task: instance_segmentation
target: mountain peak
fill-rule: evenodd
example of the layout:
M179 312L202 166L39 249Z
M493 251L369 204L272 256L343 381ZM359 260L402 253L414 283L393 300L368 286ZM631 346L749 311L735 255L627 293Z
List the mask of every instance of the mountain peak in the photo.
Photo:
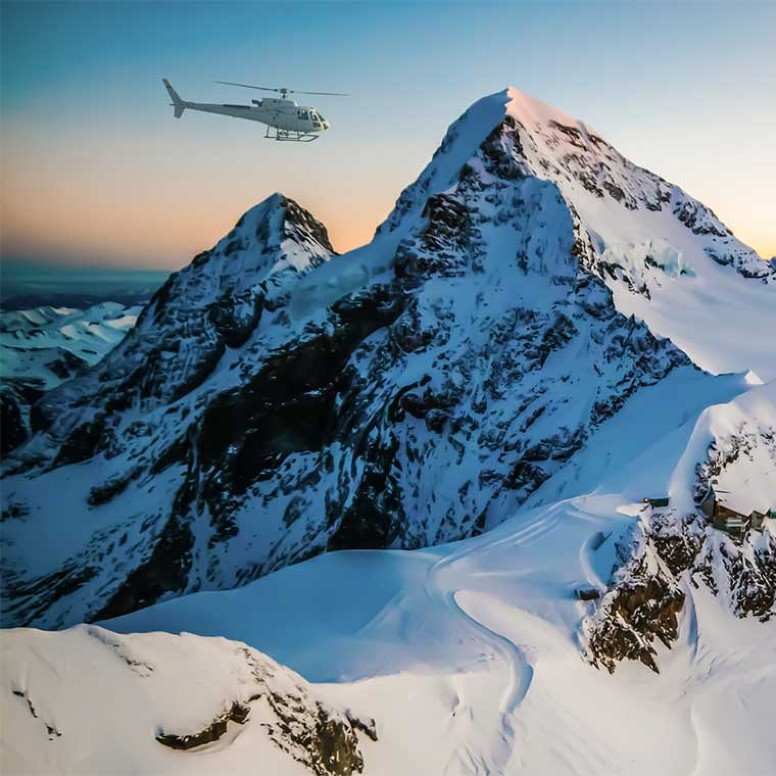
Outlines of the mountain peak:
M301 277L334 255L325 226L293 199L276 192L244 213L230 232L212 248L197 255L186 267L172 274L151 299L128 337L92 372L84 376L84 385L64 385L45 395L30 417L33 429L51 429L54 436L69 436L75 423L82 423L80 405L71 405L72 397L80 392L97 394L108 384L123 395L126 406L137 400L147 408L178 398L195 389L213 372L229 349L242 347L255 333L261 321L279 307Z
M711 210L659 176L631 162L587 124L513 87L508 87L474 102L449 128L437 151L417 180L402 192L392 213L378 230L378 235L395 232L400 240L410 223L423 212L430 197L459 190L463 178L473 173L481 178L481 186L492 186L494 176L482 173L489 160L498 159L498 176L504 175L506 185L515 176L544 180L556 186L574 217L581 241L587 245L584 262L588 268L605 278L611 266L630 291L649 287L644 277L645 263L655 248L666 257L660 262L670 270L695 276L711 263L727 267L746 277L769 283L776 279L776 272L751 249L737 240Z
M582 136L590 138L599 135L587 123L569 115L546 103L510 85L505 91L507 100L505 106L506 114L518 120L526 127L535 126L556 126L577 128Z
M210 253L217 254L224 251L228 257L235 249L235 239L245 249L258 248L262 255L280 251L284 253L288 266L299 272L306 270L310 261L317 263L330 257L334 252L326 227L306 209L293 199L279 192L275 192L243 214L232 231L219 241ZM284 267L274 267L273 272Z

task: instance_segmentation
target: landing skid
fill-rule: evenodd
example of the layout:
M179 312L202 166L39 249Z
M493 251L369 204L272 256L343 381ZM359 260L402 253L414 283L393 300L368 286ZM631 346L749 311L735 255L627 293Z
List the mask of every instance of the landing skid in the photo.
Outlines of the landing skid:
M284 142L301 142L308 143L318 139L318 135L294 130L284 130L268 126L266 131L265 138L272 139Z

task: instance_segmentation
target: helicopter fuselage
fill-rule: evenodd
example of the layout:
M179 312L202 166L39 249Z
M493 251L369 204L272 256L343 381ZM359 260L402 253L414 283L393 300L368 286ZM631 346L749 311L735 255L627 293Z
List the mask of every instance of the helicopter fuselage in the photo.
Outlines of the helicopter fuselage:
M288 90L282 89L283 94L281 98L267 98L260 100L252 100L251 105L237 104L222 104L202 103L183 100L167 79L161 79L171 99L175 117L180 118L186 109L260 122L268 126L265 137L281 141L309 142L315 140L320 134L329 128L329 124L314 107L300 105L286 97Z
M188 102L184 104L187 109L224 115L260 122L281 130L308 133L318 133L326 130L329 126L328 122L312 107L298 105L295 101L272 98L266 98L262 100L254 100L251 105L231 104L215 104Z
M268 126L267 137L279 140L293 140L307 142L316 139L318 135L329 128L329 123L311 106L298 105L295 101L282 98L267 98L260 100L253 100L250 105L238 104L216 104L185 101L180 98L165 78L164 82L172 99L176 117L180 117L186 109L260 122ZM276 130L274 135L270 133L270 129Z

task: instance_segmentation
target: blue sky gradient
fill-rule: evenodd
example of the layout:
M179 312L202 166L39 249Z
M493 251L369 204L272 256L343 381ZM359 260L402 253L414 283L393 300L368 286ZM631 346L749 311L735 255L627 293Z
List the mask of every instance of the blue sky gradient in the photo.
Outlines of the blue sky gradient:
M418 175L449 125L473 100L511 84L593 125L628 157L678 184L713 208L737 235L767 256L776 254L776 98L776 3L688 2L576 2L449 3L328 2L238 3L219 2L131 3L2 3L3 253L9 257L75 264L177 268L222 236L246 209L278 189L297 199L327 225L339 250L366 242L405 185ZM167 76L186 100L246 102L257 94L211 83L215 79L352 93L350 98L307 98L331 121L332 129L310 146L264 141L262 125L195 113L175 121L159 78Z

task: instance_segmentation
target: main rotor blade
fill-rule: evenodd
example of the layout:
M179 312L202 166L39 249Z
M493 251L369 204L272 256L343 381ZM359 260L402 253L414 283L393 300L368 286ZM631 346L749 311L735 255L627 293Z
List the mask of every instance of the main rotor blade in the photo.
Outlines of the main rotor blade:
M246 88L261 90L278 92L283 91L292 91L290 90L285 90L277 88L264 87L244 84L232 82L218 81L218 80L213 83L236 86Z
M249 88L259 90L272 91L280 93L314 95L337 96L350 96L350 94L342 93L307 91L301 91L288 88L278 88L264 87L233 82L227 82L218 80L213 82L215 83L235 86L243 88Z
M289 91L297 94L314 95L339 96L352 96L349 94L343 93L321 92L307 91L289 90Z

